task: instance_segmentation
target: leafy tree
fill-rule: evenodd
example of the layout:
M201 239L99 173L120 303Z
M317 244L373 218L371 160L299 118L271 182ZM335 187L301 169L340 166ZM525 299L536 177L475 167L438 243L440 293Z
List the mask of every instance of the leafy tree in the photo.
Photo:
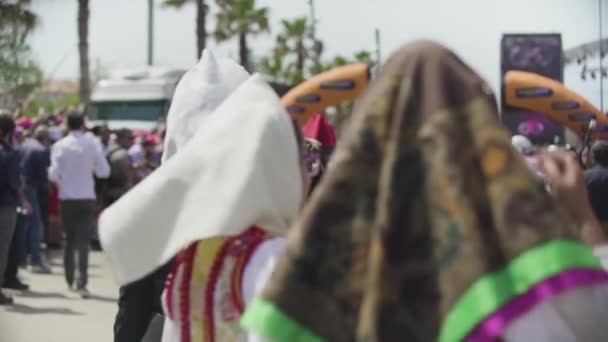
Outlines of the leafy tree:
M284 63L284 59L280 54L274 53L270 56L266 56L261 58L257 65L259 71L271 77L278 82L283 82L290 83L288 71Z
M44 113L52 113L67 108L76 108L80 102L78 94L70 94L72 95L67 95L51 100L39 95L33 97L30 102L29 100L23 109L22 115L29 117L35 117L39 115L42 108Z
M30 48L26 44L6 45L0 42L0 88L2 88L15 99L24 99L42 83L42 73L38 66L31 58Z
M336 67L342 66L353 63L366 63L372 66L376 63L372 57L372 53L366 50L361 50L355 53L354 53L353 57L349 58L341 55L336 56L331 60L321 64L320 71L321 72L327 71L332 69Z
M323 49L323 43L313 37L311 28L306 17L297 17L290 20L282 20L281 25L281 32L275 37L276 44L270 55L262 58L261 62L267 63L269 61L281 59L284 70L280 73L282 78L287 82L291 84L297 84L301 82L311 75L319 72L321 66L316 63L316 57L322 53ZM265 66L259 66L265 71Z
M223 42L235 37L238 37L238 47L240 64L248 70L251 68L249 55L250 54L247 37L269 32L268 7L257 8L255 0L215 0L220 10L216 17L216 26L213 36L219 42Z
M38 16L29 9L30 0L20 0L18 1L0 1L0 87L8 96L11 101L19 101L24 99L42 82L42 73L31 57L31 50L27 42L27 38L29 34L38 24Z
M292 20L283 20L281 21L283 31L276 37L277 45L277 54L283 56L291 54L295 55L295 62L289 65L289 69L293 69L292 83L296 84L301 82L305 79L304 70L306 59L312 56L307 46L308 26L306 17L299 17Z
M12 1L4 0L0 0L0 34L5 40L7 31L12 39L15 37L20 40L24 41L26 37L38 24L38 16L30 10L29 6L31 2L30 0L18 0Z
M372 52L371 52L367 50L361 50L357 52L353 55L355 63L356 62L366 63L372 66L376 64L376 62L372 56Z

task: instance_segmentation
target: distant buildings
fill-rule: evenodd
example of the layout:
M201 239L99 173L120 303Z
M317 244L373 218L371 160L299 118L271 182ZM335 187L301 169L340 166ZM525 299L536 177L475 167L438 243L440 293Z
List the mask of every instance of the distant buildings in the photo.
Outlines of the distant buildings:
M46 107L53 107L60 104L65 101L66 97L76 95L78 91L78 84L76 81L68 80L48 80L26 100L27 102L34 101ZM18 100L5 90L0 87L0 109L5 109L9 110L13 109L19 105Z

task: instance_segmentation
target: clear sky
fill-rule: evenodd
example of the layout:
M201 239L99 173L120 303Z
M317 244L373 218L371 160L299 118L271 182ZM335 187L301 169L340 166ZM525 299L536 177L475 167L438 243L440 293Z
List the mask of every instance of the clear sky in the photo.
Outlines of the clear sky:
M499 88L500 66L500 41L502 33L561 33L565 49L600 37L598 0L315 0L318 23L318 35L325 40L326 58L338 54L350 55L355 51L363 49L374 50L374 28L380 28L382 37L381 50L384 58L403 43L422 38L434 39L447 44L487 78L495 88ZM146 57L147 0L91 0L90 53L92 69L97 62L107 68L145 64ZM77 0L34 0L34 10L41 15L42 23L31 39L35 55L47 75L53 78L76 78L78 74L77 27ZM195 63L195 13L193 4L181 10L167 9L157 5L155 32L155 60L157 64L187 67ZM272 45L274 33L279 30L279 20L309 14L308 0L258 0L259 6L269 6L273 33L251 40L251 46L256 55L264 55ZM580 67L570 67L565 70L565 82L598 104L599 100L599 81L580 82ZM238 57L237 41L230 41L218 46L213 41L210 45L219 55ZM604 4L604 37L608 36L608 0L602 0ZM208 30L213 29L215 9L212 5L212 13L208 18Z

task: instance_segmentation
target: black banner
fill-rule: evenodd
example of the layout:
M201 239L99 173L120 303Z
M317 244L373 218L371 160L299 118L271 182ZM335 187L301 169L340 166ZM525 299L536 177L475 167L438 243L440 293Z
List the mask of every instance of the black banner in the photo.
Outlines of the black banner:
M528 71L563 82L562 43L560 34L504 34L501 43L501 80L507 72L513 70ZM502 93L502 122L510 129L513 134L519 134L527 136L534 144L552 144L557 136L563 143L564 137L564 128L546 115L508 106L505 102L504 89Z

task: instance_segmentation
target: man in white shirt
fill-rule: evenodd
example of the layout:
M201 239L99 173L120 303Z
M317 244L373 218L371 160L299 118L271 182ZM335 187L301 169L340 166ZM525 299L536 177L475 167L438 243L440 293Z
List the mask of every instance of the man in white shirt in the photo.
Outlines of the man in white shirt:
M110 167L98 142L84 134L84 117L76 112L68 116L67 123L70 133L54 145L51 152L51 164L49 170L49 179L58 185L61 204L61 214L66 235L66 243L64 259L65 276L69 287L72 288L74 284L75 262L74 263L75 252L78 252L79 270L79 277L76 284L76 288L83 298L90 296L86 288L88 277L88 259L90 232L95 222L96 200L94 177L107 178L110 174Z

